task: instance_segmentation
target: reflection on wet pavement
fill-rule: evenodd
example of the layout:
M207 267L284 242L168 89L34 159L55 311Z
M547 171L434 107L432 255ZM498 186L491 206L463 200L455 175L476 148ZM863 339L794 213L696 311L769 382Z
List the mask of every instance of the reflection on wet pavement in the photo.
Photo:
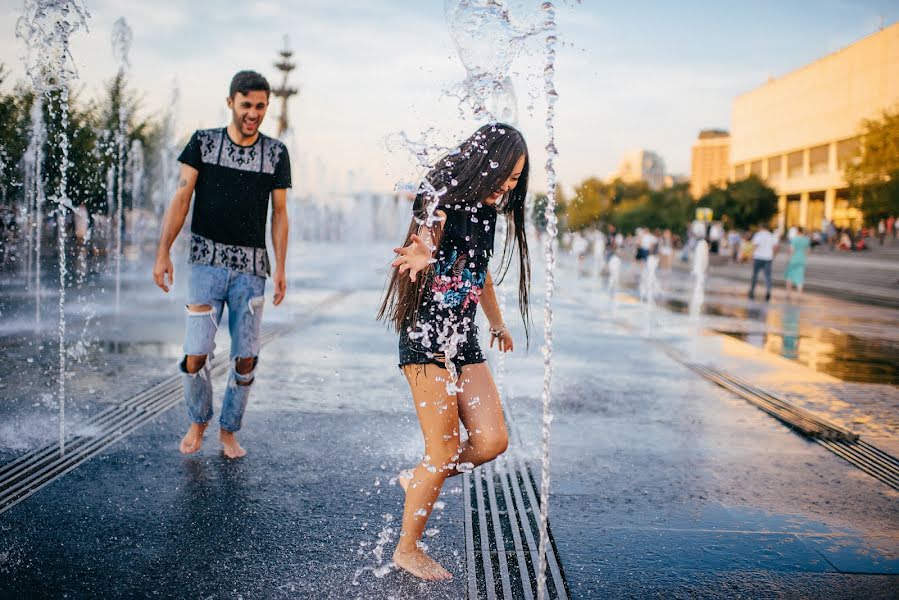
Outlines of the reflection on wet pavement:
M899 383L899 343L890 340L852 335L835 328L808 325L803 322L813 310L799 305L789 304L775 307L758 304L750 305L737 305L722 303L706 303L704 313L710 316L727 318L709 323L711 329L731 336L773 353L798 362L814 370L851 382L893 384ZM686 313L688 309L686 301L669 297L665 305L675 312ZM729 320L740 320L741 330L731 330Z

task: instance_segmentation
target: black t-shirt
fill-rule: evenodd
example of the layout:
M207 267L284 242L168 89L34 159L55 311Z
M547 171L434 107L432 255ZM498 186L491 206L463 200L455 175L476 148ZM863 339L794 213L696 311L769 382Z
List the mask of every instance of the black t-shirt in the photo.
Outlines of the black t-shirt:
M271 190L291 188L291 175L288 151L283 143L260 133L255 143L250 146L240 146L231 140L225 128L196 130L177 160L198 170L191 231L213 241L225 244L265 248L265 231Z

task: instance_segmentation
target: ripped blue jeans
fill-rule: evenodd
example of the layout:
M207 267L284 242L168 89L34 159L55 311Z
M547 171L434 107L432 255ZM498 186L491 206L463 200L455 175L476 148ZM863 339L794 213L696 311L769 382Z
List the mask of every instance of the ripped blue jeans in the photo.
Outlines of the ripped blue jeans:
M234 433L240 429L256 367L260 346L260 331L266 278L225 268L194 264L190 265L188 305L210 307L200 312L187 310L184 350L185 358L179 365L183 374L184 394L189 417L194 423L208 423L213 416L212 399L213 392L210 369L215 347L215 338L226 304L228 309L231 344L231 367L219 421L223 429ZM205 363L197 373L188 373L186 356L207 356ZM236 371L237 359L253 358L253 368L249 373L241 374Z

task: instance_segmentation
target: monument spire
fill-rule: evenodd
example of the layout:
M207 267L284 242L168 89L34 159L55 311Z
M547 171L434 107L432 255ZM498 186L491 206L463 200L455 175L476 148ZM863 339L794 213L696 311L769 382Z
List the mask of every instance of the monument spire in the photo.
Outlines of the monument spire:
M288 86L288 78L290 73L296 66L292 59L293 53L289 46L289 38L285 34L284 39L284 48L279 51L280 59L273 64L283 75L282 81L280 86L272 90L272 94L281 100L281 112L278 121L278 138L282 137L285 131L289 128L288 113L288 100L293 96L298 94L299 89Z

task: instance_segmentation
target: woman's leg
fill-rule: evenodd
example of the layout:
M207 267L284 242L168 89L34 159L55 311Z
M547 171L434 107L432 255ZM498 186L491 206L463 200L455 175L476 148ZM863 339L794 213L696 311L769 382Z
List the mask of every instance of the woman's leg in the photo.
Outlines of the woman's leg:
M459 459L459 418L456 396L446 393L446 382L449 378L449 372L435 365L406 365L403 370L411 389L425 444L425 458L413 471L405 486L406 494L400 539L392 560L396 565L423 579L436 580L451 578L450 573L418 548L417 543L421 537L434 504L452 467Z
M492 460L504 452L508 445L508 436L501 401L491 373L486 363L479 363L461 367L460 386L463 390L458 393L458 410L459 416L468 434L468 439L462 443L457 465L465 465L469 463L475 467ZM449 474L454 475L460 473L457 466Z

